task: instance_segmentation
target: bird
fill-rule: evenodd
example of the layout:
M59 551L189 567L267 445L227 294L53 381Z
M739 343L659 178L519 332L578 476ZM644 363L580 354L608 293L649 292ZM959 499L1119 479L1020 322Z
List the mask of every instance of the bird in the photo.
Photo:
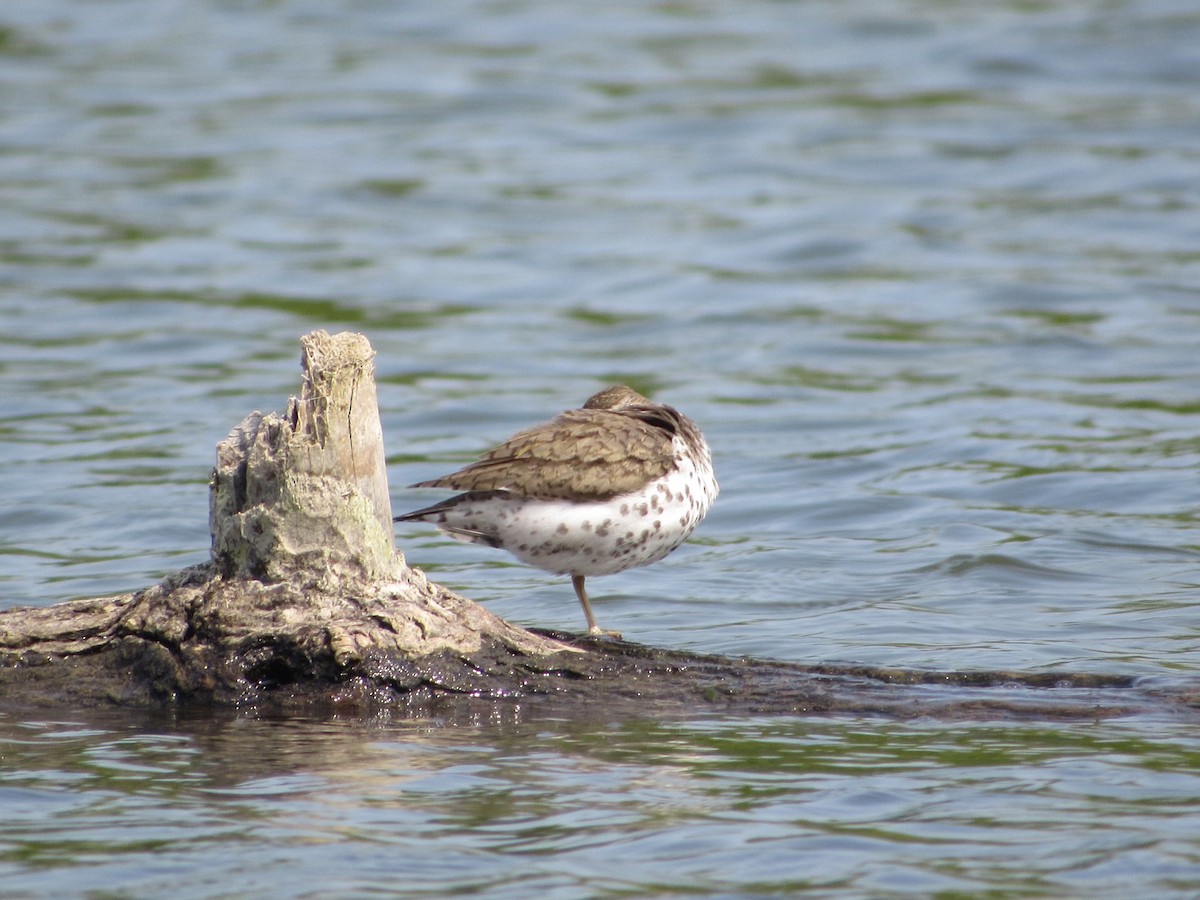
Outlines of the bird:
M652 401L626 385L614 385L590 396L580 408L567 410L550 420L521 431L452 474L413 484L411 488L443 488L462 492L439 503L394 517L397 522L428 522L454 539L504 549L525 563L554 574L569 575L590 634L620 638L620 632L602 630L596 622L585 586L585 578L612 574L659 561L683 543L709 511L718 494L710 450L697 424L673 407Z

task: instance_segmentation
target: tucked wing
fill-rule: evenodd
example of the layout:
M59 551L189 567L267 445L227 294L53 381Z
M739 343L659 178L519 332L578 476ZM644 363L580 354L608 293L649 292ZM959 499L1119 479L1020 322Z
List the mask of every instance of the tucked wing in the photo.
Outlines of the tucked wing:
M620 410L580 409L565 412L552 421L521 431L474 463L447 476L420 483L413 487L438 487L464 491L485 491L500 490L530 498L579 500L602 499L637 490L650 480L666 474L674 464L672 440L677 413L665 407L628 407Z

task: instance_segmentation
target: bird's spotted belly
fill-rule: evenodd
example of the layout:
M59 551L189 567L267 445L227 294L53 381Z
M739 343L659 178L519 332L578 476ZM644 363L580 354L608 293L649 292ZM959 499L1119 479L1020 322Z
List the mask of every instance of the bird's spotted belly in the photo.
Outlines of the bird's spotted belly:
M502 547L525 563L553 573L592 576L612 574L660 560L686 540L707 511L712 498L693 478L676 471L638 491L599 501L539 500L501 495L466 501L442 513L436 522L456 538Z

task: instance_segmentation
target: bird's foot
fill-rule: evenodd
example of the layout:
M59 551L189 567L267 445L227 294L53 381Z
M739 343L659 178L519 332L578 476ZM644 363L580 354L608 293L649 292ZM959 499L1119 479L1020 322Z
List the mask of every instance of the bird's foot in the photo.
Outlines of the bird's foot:
M588 635L594 637L605 637L617 640L622 640L622 636L621 632L602 629L597 626L591 626L588 631Z

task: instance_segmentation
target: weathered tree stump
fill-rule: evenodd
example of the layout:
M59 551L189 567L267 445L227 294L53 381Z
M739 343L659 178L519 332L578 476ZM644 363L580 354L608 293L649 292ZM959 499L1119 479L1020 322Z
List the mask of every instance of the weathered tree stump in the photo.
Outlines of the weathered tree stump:
M1090 718L1147 710L1195 717L1200 695L1187 685L1146 687L1127 678L1049 673L896 671L865 667L806 666L654 649L623 642L520 629L425 578L396 552L373 372L373 351L362 335L314 333L302 338L303 387L283 416L251 414L219 446L210 488L211 559L136 593L0 612L0 706L163 705L241 705L369 710L383 706L404 713L472 717L502 709L529 715L620 716L708 713L805 714L851 713L896 716Z
M210 493L210 521L213 560L223 578L277 582L305 582L318 575L331 585L351 579L385 580L397 577L405 567L395 551L383 439L378 414L371 347L362 335L344 334L335 337L319 332L302 338L302 390L299 399L292 398L285 416L251 414L218 446Z
M378 695L363 669L367 661L393 669L401 692L416 690L426 682L475 677L469 660L478 654L536 659L571 651L559 642L513 627L480 607L428 581L396 552L374 378L373 350L362 335L317 332L302 338L302 389L283 415L252 413L219 445L210 487L211 560L134 594L0 613L0 699L35 701L40 694L76 702L157 703L167 701L242 703L277 692L344 697Z

